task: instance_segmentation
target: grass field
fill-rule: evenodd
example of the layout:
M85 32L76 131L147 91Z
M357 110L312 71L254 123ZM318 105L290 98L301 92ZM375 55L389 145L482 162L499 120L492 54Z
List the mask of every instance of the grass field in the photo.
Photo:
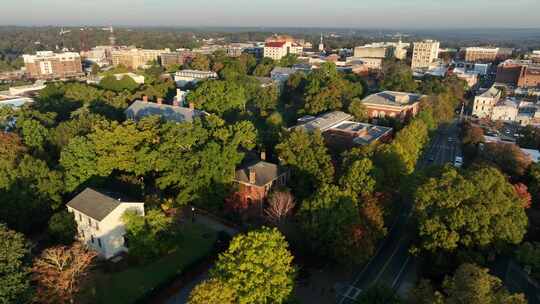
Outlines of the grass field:
M194 224L189 224L183 228L183 237L181 243L172 253L147 264L130 266L125 270L117 272L107 273L100 270L95 271L82 291L79 298L81 303L94 303L99 304L104 303L126 304L133 303L141 298L148 292L167 281L171 278L182 273L186 267L203 257L209 255L217 236L214 232L200 225Z

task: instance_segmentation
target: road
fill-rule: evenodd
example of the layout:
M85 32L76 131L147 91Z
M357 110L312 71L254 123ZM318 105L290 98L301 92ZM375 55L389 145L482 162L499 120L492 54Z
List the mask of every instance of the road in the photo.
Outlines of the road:
M408 202L403 205L396 220L392 225L389 233L376 252L374 256L358 273L355 280L349 285L344 288L337 302L340 304L352 304L356 300L363 290L375 285L383 285L388 286L397 291L402 287L410 276L415 270L415 260L409 253L409 249L415 236L411 218L412 214L412 203ZM461 149L458 140L458 127L456 122L448 125L444 125L439 128L418 162L418 168L424 168L431 165L443 165L447 163L453 163L456 156L461 156Z

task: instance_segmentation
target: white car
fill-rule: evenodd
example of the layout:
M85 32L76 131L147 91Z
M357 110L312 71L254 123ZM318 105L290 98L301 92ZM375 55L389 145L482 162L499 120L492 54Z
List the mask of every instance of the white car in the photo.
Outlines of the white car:
M458 168L461 168L463 164L463 158L459 156L456 156L454 162L454 166Z

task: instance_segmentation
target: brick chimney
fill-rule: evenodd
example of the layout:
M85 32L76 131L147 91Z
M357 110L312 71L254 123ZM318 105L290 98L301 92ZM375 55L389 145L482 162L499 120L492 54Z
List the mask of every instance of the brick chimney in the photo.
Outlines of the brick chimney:
M255 168L249 168L249 183L252 184L256 184L256 173Z
M261 151L260 155L260 159L263 161L267 160L266 159L266 153L265 151Z
M144 102L148 102L148 96L146 95L145 94L142 98Z
M162 103L163 105L163 98L157 98L157 104L161 105Z
M188 106L189 106L189 109L194 110L195 108L195 104L192 102L190 102Z

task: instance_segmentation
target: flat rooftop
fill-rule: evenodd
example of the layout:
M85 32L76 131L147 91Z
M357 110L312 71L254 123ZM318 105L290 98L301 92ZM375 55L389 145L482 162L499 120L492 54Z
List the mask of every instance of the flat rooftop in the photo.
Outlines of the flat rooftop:
M355 137L353 141L357 144L362 145L366 145L370 144L391 133L393 129L389 127L378 126L370 124L351 121L345 121L331 128L330 130L335 130L345 132L354 133Z
M316 130L323 132L345 121L349 120L353 118L353 116L344 112L338 111L333 111L321 115L317 117L310 116L306 116L299 119L300 124L291 128L292 129L302 129L308 132L312 132Z
M382 105L395 106L399 106L399 107L407 105L411 105L419 101L424 95L419 94L403 92L387 91L382 92L376 93L368 96L361 101L365 104Z

